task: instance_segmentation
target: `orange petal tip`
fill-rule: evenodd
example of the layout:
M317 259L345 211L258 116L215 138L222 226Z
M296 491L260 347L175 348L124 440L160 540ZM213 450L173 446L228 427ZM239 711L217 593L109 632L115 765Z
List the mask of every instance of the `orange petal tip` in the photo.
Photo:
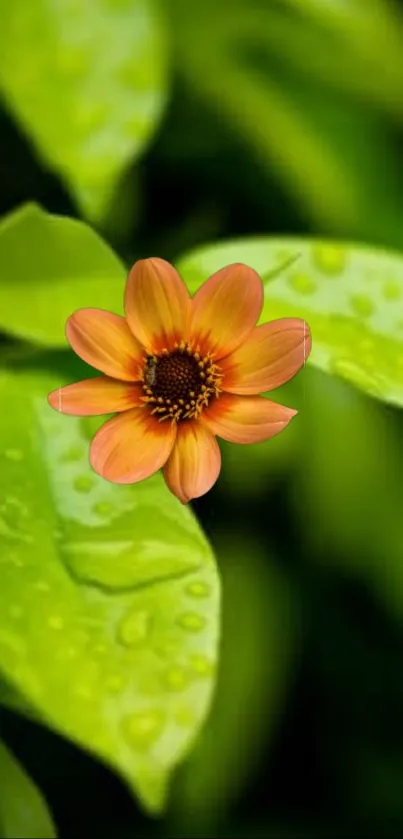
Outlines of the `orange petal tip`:
M61 413L62 411L62 403L61 388L59 388L48 394L47 399L49 405L55 410Z

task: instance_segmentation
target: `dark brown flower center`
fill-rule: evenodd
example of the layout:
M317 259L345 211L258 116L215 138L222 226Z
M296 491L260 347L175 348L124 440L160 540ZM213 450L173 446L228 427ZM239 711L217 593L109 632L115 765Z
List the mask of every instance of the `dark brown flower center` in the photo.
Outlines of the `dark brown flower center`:
M163 356L155 361L155 379L154 392L157 397L160 396L175 402L181 399L187 399L188 395L193 391L198 394L201 388L202 382L200 375L200 369L195 358L191 356L182 354L179 351L168 356Z
M194 352L189 345L183 343L171 352L163 351L159 356L148 356L145 361L143 375L144 401L150 404L152 414L156 414L161 421L170 418L177 421L185 419L196 418L211 399L218 395L221 378L218 367L214 364L209 356L202 358L198 352Z

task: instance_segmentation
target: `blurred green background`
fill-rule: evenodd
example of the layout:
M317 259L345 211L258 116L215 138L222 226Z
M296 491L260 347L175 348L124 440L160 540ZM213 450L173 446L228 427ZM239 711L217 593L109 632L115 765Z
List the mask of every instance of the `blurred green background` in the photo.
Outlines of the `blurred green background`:
M165 810L156 817L147 816L119 776L89 753L36 722L2 692L0 771L0 826L3 837L52 835L45 799L60 837L85 834L122 837L276 837L403 836L403 427L400 397L384 399L352 375L332 375L321 370L319 356L274 397L300 410L290 429L268 443L244 448L223 444L223 471L215 488L191 505L214 550L222 580L222 632L216 690L207 721L174 776ZM292 235L357 242L403 252L403 3L393 0L162 0L159 4L141 0L16 0L0 6L0 209L2 217L33 200L50 213L80 219L94 227L127 267L138 258L156 255L178 262L196 247L239 237ZM58 305L57 289L49 275L48 290L34 313L25 286L12 290L0 229L1 355L8 377L31 369L51 372L61 384L83 375L83 370L51 337L38 340L20 320L19 299L31 319L51 322ZM388 370L403 357L403 257L388 296L400 333L390 334ZM26 241L20 238L21 257L39 288L47 248L36 268ZM353 331L365 333L365 305L357 308ZM309 322L309 302L303 292L294 305ZM368 363L373 378L384 361L376 351ZM9 811L10 785L15 782L17 813ZM81 305L72 285L68 302L71 312ZM403 367L399 365L394 393L402 393ZM66 251L68 260L81 247L72 243ZM311 328L315 350L315 308Z

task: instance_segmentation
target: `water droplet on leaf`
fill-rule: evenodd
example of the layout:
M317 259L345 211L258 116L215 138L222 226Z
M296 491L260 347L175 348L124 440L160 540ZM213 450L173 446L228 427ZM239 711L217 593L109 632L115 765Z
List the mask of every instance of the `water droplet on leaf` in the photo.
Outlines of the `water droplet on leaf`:
M123 724L125 733L131 745L138 750L148 750L156 741L160 736L164 728L165 722L165 716L162 711L154 710L133 713L125 719Z
M317 289L317 285L313 279L307 274L298 273L293 275L289 277L289 282L293 289L299 293L307 295L314 293Z
M211 675L214 671L214 666L212 662L204 656L199 654L197 656L196 654L191 656L189 660L192 668L194 672L201 676L207 676Z
M49 627L53 629L58 631L64 628L64 622L60 615L50 615L47 621Z
M179 645L172 641L165 641L156 645L154 649L156 654L163 658L169 658L177 653L179 649Z
M210 592L210 586L202 581L193 581L187 585L185 589L186 593L192 597L199 598L203 598L208 596Z
M189 677L184 669L179 667L173 667L166 672L164 680L167 686L171 690L180 691L185 689L188 685L189 681Z
M19 462L23 460L24 456L23 452L22 451L18 449L10 448L5 451L5 457L10 460L15 462Z
M196 632L201 631L204 627L206 622L204 617L194 612L187 612L179 616L177 621L178 625L187 630Z
M383 289L383 295L386 300L390 301L394 301L400 299L402 295L402 286L394 281L389 281L384 284Z
M323 272L332 275L336 275L341 273L345 267L346 257L345 249L337 245L323 244L319 244L313 247L313 257L316 264Z
M14 521L16 513L17 512L8 510L7 515L0 515L0 535L11 541L19 541L30 545L34 543L34 538L32 534L24 532L19 525L19 523ZM17 524L17 527L14 525Z
M39 591L44 592L46 593L50 591L50 586L47 582L42 580L38 580L35 584L35 588Z
M113 509L111 504L108 502L99 502L94 505L93 509L95 513L101 516L109 516Z
M123 538L110 541L106 539L92 540L87 539L80 541L69 541L62 545L62 557L70 574L81 582L97 585L112 591L131 589L148 583L162 580L192 570L200 564L198 557L194 557L187 551L183 551L183 555L172 555L172 551L162 540L146 540L134 542Z
M369 317L374 311L374 305L371 299L367 295L363 294L357 294L350 297L350 301L353 311L358 315L362 317Z
M146 639L150 630L151 618L149 612L142 610L133 610L129 615L124 617L121 622L118 629L118 638L120 642L129 647L141 645Z
M82 475L77 477L74 481L73 485L75 490L82 493L88 493L93 487L94 483L92 478L86 475Z
M61 458L62 462L70 462L79 461L83 457L84 451L82 447L76 446L72 446Z
M107 677L104 684L106 691L110 694L118 694L123 690L124 686L124 681L122 677L118 674L114 674Z

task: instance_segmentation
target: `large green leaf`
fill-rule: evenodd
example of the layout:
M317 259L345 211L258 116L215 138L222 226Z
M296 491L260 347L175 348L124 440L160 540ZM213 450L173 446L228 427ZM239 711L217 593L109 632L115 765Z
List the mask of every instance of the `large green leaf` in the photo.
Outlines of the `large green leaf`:
M88 424L83 420L59 416L46 405L46 393L57 384L48 374L0 374L0 402L5 407L0 418L2 497L0 508L0 676L29 702L35 717L116 767L149 809L160 810L170 770L183 757L206 715L213 685L217 651L219 595L217 574L210 550L189 508L184 507L169 493L158 475L136 486L116 486L97 477L88 466Z
M54 839L56 832L49 813L41 794L20 764L0 740L0 836L4 839L19 839L24 836L28 839Z
M262 237L228 242L198 249L179 260L178 267L193 292L210 273L232 262L244 262L257 270L265 281L265 301L262 317L263 321L289 316L304 317L311 326L313 341L312 351L309 361L326 372L340 376L371 395L388 402L403 406L403 258L399 254L352 244L294 238L266 238ZM277 276L271 279L271 272L282 267Z
M154 8L153 0L94 0L88 3L71 0L16 0L12 3L2 3L0 14L0 86L8 106L33 141L44 160L62 176L87 214L97 220L107 209L117 179L129 162L141 152L161 114L165 99L166 77L166 46L161 21Z
M96 307L118 311L122 310L125 269L115 254L91 228L78 220L50 215L34 204L28 204L4 218L0 224L0 330L39 344L54 347L66 346L65 323L69 315L76 309L83 307Z

